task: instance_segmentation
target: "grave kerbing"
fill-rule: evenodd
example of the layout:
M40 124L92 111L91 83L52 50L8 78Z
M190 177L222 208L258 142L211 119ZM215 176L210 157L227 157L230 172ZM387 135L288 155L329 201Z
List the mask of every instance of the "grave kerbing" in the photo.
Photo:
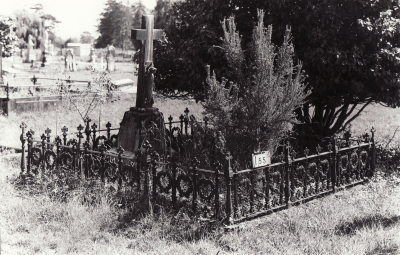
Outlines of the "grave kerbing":
M158 108L153 107L154 102L152 93L154 84L154 73L156 70L153 65L153 40L162 39L162 30L154 30L154 15L144 15L142 18L142 29L132 30L132 38L140 48L139 61L139 67L137 87L136 107L131 107L129 111L125 112L122 122L121 121L118 137L118 148L119 146L128 151L135 152L139 149L141 149L141 145L145 137L146 130L153 122L161 132L159 132L161 136L157 138L153 135L150 135L150 142L152 146L152 150L157 150L161 155L165 153L164 129L164 117Z

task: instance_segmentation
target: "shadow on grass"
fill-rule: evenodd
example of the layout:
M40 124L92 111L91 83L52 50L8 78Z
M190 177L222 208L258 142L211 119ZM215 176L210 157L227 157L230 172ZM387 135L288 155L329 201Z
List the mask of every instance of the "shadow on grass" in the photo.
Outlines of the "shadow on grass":
M131 205L124 210L119 215L116 230L121 231L129 238L133 239L146 232L150 232L154 235L179 242L184 241L197 241L213 234L214 230L210 224L197 220L190 208L190 203L186 201L177 201L176 203L172 203L168 195L158 195L155 201L152 202L151 213L147 212L143 205L143 201Z
M387 247L377 246L379 247L377 247L371 251L366 253L366 255L370 255L385 254L397 254L398 248L397 246Z
M379 214L375 215L371 215L361 218L355 218L353 221L349 222L344 222L340 224L335 227L335 231L336 235L343 236L345 235L350 236L355 235L356 231L357 231L364 228L371 228L379 226L381 226L385 228L389 227L399 222L400 218L400 216L398 216L386 217Z

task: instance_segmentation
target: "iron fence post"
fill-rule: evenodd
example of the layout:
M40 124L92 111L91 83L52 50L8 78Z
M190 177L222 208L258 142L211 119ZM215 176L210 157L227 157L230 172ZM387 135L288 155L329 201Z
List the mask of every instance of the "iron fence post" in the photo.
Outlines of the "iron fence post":
M183 129L184 131L183 126L184 120L185 118L183 114L181 114L180 118L179 116L180 122L180 127L181 125L180 132L181 130L181 135L183 135Z
M320 182L320 177L321 161L319 155L316 159L316 164L315 181L315 194L318 194L319 190ZM320 154L321 150L321 148L319 144L318 144L316 148L317 154L318 155Z
M238 170L236 165L233 169L234 174L233 177L233 186L234 200L233 204L234 218L238 218L238 189L237 191L238 185L238 176L237 172Z
M215 173L215 218L217 221L219 214L219 175L218 177L220 165L219 161L214 163Z
M285 198L286 208L290 208L291 204L290 197L291 199L290 185L290 181L291 163L290 154L289 149L290 151L290 146L289 142L288 142L285 148L285 184L286 182L285 189Z
M65 125L61 130L63 134L62 133L63 137L63 142L65 146L67 143L67 135L68 129Z
M56 169L59 170L60 160L60 149L61 139L58 135L55 140L56 144L56 159L55 163L56 165Z
M145 202L144 200L146 210L149 212L151 210L150 193L150 189L149 180L150 182L149 173L149 164L148 159L149 151L151 148L152 147L148 140L145 140L143 144L144 152L143 160L144 162L145 183L144 184L144 196Z
M193 182L193 186L192 209L195 214L196 214L197 210L197 195L198 189L197 185L198 173L197 166L199 165L199 161L198 160L195 156L192 161L192 170Z
M373 176L375 172L375 155L376 151L375 150L375 146L374 135L376 130L373 127L371 130L372 135L371 136L371 154L370 158L371 164L371 168L370 172L368 176L369 178Z
M78 166L81 177L83 176L83 171L82 166L83 168L82 159L83 161L82 152L82 145L83 147L82 140L83 137L82 130L85 128L81 125L79 125L77 129L78 129L78 135L77 133L78 141L77 151L78 161Z
M332 167L333 167L331 175L332 181L333 192L335 193L337 190L337 170L339 166L338 161L338 150L337 141L336 137L333 137L333 163Z
M104 155L105 149L106 149L104 144L101 144L99 150L100 148L101 162L101 168L100 170L101 180L104 184L105 182L105 153Z
M50 143L50 133L53 131L51 129L47 128L45 131L45 132L47 136L47 142ZM50 149L50 144L48 144L47 147L47 149Z
M112 125L111 124L109 121L106 125L107 129L107 141L111 142L110 139L111 135L110 134L111 130L110 130Z
M184 112L185 114L185 120L184 118L185 126L185 134L187 138L188 136L188 127L189 115L188 115L190 111L189 110L187 107Z
M77 145L75 141L72 146L73 162L73 173L76 174L76 155Z
M118 190L120 190L122 186L122 173L123 175L122 170L122 155L124 151L124 150L120 145L118 149L117 148L118 156L118 171L119 175L118 186Z
M41 137L42 143L42 149L41 160L42 166L40 176L42 179L44 176L46 166L46 162L45 157L46 147L45 143L46 139L47 138L45 134L43 133Z
M156 194L157 188L156 190L157 184L157 172L156 174L157 166L157 160L159 160L159 154L155 151L154 150L151 154L152 172L152 185L153 201L157 200L156 199Z
M87 142L85 142L84 145L84 158L85 162L84 171L84 176L86 179L89 178L89 171L90 173L89 168L90 168L89 164L89 160L90 156L88 152L89 148L90 148L90 144Z
M306 147L304 150L304 155L306 159L305 162L305 166L303 182L304 182L303 185L304 189L303 187L303 196L304 198L307 197L307 193L308 189L307 190L308 181L307 183L308 173L308 157L309 149Z
M285 166L281 166L280 169L280 185L279 200L279 204L282 205L283 205L284 201L283 202L284 190L285 192L284 188L285 178L284 179L285 170ZM285 157L283 153L283 151L280 156L281 162L284 162Z
M252 213L254 212L254 169L252 169L250 173L250 208L249 212Z
M88 117L86 117L85 122L86 126L85 127L85 129L86 140L89 144L90 140L90 132L91 134L90 125L91 119Z
M26 140L25 133L25 129L27 126L23 121L20 126L20 127L22 130L21 136L20 137L22 153L21 158L21 173L19 174L23 175L26 171L25 154L25 144ZM1 78L1 73L0 76Z
M265 197L265 208L266 210L270 209L270 176L269 174L270 170L270 166L269 166L264 169L265 173L266 184Z
M96 135L97 129L96 131L97 126L96 123L92 123L94 124L90 127L92 127L93 137L92 145L92 149L95 150L97 146L96 141Z
M177 182L176 184L177 166L177 162L178 160L176 156L175 155L171 157L172 174L172 202L175 203L176 203L177 199L176 192L177 187L176 186Z
M31 170L31 161L32 155L31 156L32 151L31 153L33 142L33 136L32 132L34 131L29 131L27 132L28 142L28 147L27 164L27 170L26 174L29 175Z
M226 206L225 204L226 210L226 219L225 221L227 225L231 225L233 224L232 211L232 204L231 193L232 185L233 173L232 169L231 164L232 157L229 151L228 151L226 155L227 163L227 167L225 167L225 177L227 189L226 196Z

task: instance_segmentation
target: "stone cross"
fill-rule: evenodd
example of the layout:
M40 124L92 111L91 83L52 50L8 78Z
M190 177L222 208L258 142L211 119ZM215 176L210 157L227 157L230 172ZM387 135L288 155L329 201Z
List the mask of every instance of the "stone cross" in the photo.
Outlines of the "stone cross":
M154 82L154 73L156 70L153 66L153 40L162 39L163 31L159 29L154 29L154 15L143 15L141 29L132 29L131 34L131 39L137 41L139 45L140 49L139 60L139 64L136 106L138 108L151 108L154 102L153 98L152 93Z
M2 51L3 45L4 44L0 43L0 84L4 84L4 83L2 75Z

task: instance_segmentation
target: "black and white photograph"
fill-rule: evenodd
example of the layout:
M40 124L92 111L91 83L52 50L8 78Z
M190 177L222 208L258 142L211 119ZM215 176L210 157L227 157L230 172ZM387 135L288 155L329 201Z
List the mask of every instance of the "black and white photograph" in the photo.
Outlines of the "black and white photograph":
M0 0L0 255L68 254L91 255L169 254L188 255L269 254L318 254L351 255L400 254L400 0L15 0Z

